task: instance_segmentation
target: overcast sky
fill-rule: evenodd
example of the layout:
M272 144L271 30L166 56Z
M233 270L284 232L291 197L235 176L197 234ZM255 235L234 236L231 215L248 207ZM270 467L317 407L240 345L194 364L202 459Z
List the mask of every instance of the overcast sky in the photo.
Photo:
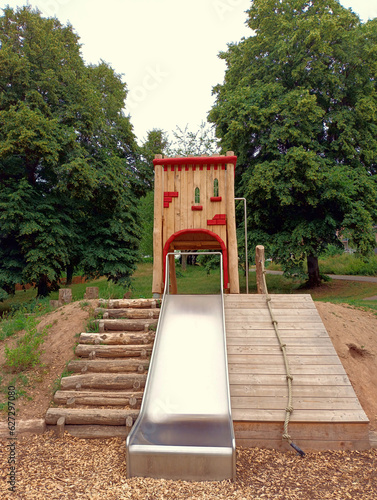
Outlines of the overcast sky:
M36 7L47 17L56 16L63 24L70 23L81 39L83 57L86 63L96 64L102 59L111 65L127 84L129 92L126 102L126 113L131 115L131 122L140 144L145 138L148 130L160 128L170 133L178 125L183 128L187 123L192 131L206 118L213 104L212 87L223 81L225 65L218 57L218 53L227 49L227 43L237 42L243 37L251 36L252 32L245 24L247 16L245 12L251 5L251 0L38 0L30 0L29 5ZM377 16L377 0L340 0L342 5L353 10L364 21ZM27 0L8 0L0 4L13 7L27 5Z

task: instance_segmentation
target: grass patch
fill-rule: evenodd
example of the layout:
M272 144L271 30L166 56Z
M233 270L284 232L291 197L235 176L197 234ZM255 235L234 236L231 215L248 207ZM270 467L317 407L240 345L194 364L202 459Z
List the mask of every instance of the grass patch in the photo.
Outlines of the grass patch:
M377 255L374 255L367 258L361 256L357 254L351 254L343 252L335 255L324 255L319 258L319 266L321 274L327 274L357 276L377 276ZM274 262L266 262L266 266L269 270L280 271L282 270L282 266ZM304 264L304 270L307 270L306 261Z
M320 259L319 264L321 272L327 274L346 275L377 276L377 256L375 255L368 258L363 258L355 254L343 253L339 255L326 257L327 258Z
M27 318L31 315L38 317L51 311L48 298L39 300L33 299L24 303L23 303L18 300L8 304L8 314L0 323L0 341L10 337L27 327Z
M25 398L29 400L33 399L27 395L26 388L30 386L29 380L27 375L19 373L21 374L14 375L4 386L3 383L3 377L0 377L0 392L4 395L4 399L8 400L7 399L8 392L8 388L13 386L15 388L15 392L14 396L16 400L20 398ZM7 401L0 403L0 411L8 412L8 405Z
M40 346L44 342L49 327L45 327L41 332L37 331L38 322L34 317L30 316L26 318L25 334L17 341L17 346L14 348L5 347L5 366L13 372L18 373L27 370L28 368L35 367L40 364L40 357L42 353Z

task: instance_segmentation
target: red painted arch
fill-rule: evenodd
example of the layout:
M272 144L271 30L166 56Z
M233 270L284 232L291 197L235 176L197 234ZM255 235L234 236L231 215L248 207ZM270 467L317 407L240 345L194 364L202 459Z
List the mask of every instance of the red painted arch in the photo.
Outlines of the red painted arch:
M229 289L228 260L227 249L223 240L215 233L209 230L205 229L185 229L187 230L182 230L175 233L167 240L164 246L163 253L163 278L165 283L166 257L169 251L170 244L179 236L183 234L192 233L201 233L208 234L219 242L222 251L223 257L223 269L224 289Z

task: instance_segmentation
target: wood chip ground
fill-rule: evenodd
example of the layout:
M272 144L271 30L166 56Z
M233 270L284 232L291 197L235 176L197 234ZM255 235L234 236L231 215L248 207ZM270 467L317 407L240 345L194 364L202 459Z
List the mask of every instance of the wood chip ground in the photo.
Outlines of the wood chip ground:
M207 482L189 482L138 478L126 479L125 441L119 438L108 440L81 440L65 434L64 438L56 439L51 432L43 435L20 438L17 444L17 458L16 493L7 493L8 453L5 442L1 442L0 459L0 478L1 498L16 500L77 500L123 500L224 499L247 500L251 499L312 500L328 499L345 500L349 499L372 500L377 499L377 450L373 449L363 452L332 452L308 453L303 459L295 453L281 453L271 450L237 448L237 481Z

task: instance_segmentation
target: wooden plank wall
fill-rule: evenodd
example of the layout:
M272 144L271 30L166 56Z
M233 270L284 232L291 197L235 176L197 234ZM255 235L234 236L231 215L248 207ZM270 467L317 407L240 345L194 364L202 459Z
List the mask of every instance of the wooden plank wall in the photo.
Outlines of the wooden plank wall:
M293 378L293 403L294 411L291 416L290 434L298 446L304 446L309 449L364 449L369 446L368 431L368 421L329 337L310 295L271 295L273 311L278 322L280 334L287 347L287 352ZM247 446L264 446L280 449L290 449L289 445L281 439L288 393L285 368L282 355L271 320L264 295L225 295L225 309L228 357L232 414L235 425L237 444Z
M211 165L209 171L206 166L201 167L192 165L179 167L177 166L167 166L162 172L163 184L162 196L164 192L177 192L179 197L174 197L168 207L163 208L163 246L172 234L185 229L204 229L209 230L221 237L226 245L226 225L208 225L206 221L212 219L216 214L226 214L226 171L220 166ZM214 196L214 180L217 178L219 182L219 195L222 199L221 201L211 202L210 198ZM195 188L200 188L200 204L195 204ZM204 209L200 211L194 211L190 208L196 205L201 205Z

